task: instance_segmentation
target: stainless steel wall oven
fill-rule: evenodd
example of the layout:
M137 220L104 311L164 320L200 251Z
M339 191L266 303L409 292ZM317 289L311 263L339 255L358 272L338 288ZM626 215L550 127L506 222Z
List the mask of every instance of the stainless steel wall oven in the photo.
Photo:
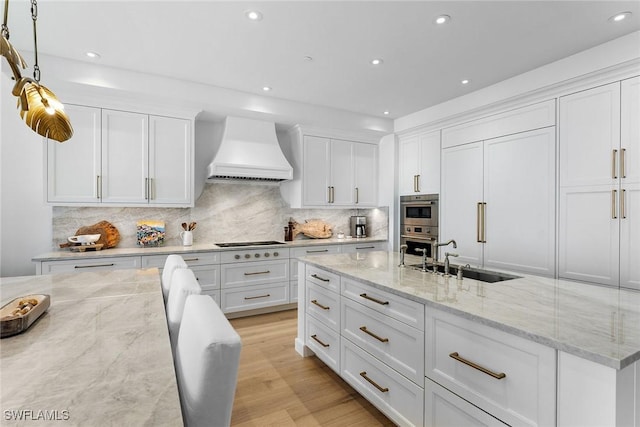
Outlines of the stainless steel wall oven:
M400 225L400 244L407 244L407 249L406 253L421 256L423 252L416 249L427 249L427 257L432 258L432 243L437 242L438 236L438 206L439 194L429 194L427 195L419 195L401 196L400 201L401 214Z

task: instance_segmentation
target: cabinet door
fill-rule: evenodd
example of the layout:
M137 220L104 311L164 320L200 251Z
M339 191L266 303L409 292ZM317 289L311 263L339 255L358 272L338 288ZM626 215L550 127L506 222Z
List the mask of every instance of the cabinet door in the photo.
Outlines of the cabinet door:
M440 130L419 136L419 157L420 167L417 180L418 185L417 189L419 193L428 194L435 194L440 193Z
M329 200L329 189L330 139L312 136L305 136L303 150L303 205L308 206L323 206L327 204Z
M419 140L418 136L413 136L399 141L399 179L400 195L409 195L417 193L417 189L416 176L420 174L420 161Z
M67 104L65 110L73 123L74 133L73 137L64 143L47 143L47 202L82 203L94 203L99 202L99 196L98 181L101 174L100 158L101 154L101 109Z
M478 204L483 201L483 144L479 142L448 148L442 151L442 193L440 197L440 222L439 241L446 241L450 239L456 239L458 249L452 250L460 256L455 260L462 265L469 263L474 266L482 266L483 248L479 240L480 222ZM438 258L443 259L443 255Z
M553 127L484 141L484 200L486 204L485 217L485 231L484 266L508 270L522 271L536 275L551 276L555 273L555 128Z
M102 110L102 203L135 204L148 204L148 115L109 110Z
M608 184L616 177L617 173L614 169L614 161L617 161L617 154L613 151L619 149L620 141L620 83L615 83L594 88L560 98L560 126L559 130L560 146L560 186L578 186Z
M640 81L640 77L636 77L622 82L621 107L621 150L624 150L623 159L621 159L624 163L624 171L620 171L622 186L626 183L640 183Z
M559 207L559 230L558 234L559 242L559 277L584 281L618 286L619 222L617 208L617 191L615 185L604 185L597 187L590 186L569 188L560 188Z
M333 192L330 204L338 206L349 206L354 204L355 200L354 161L354 142L342 140L331 140L330 157L330 183Z
M189 120L165 117L151 116L149 120L150 131L149 140L149 203L154 204L163 204L189 206L192 202L192 162L191 125Z
M378 159L377 153L378 151L378 146L373 144L359 143L354 143L355 186L356 190L355 199L356 206L377 206Z
M620 286L622 287L640 290L640 253L640 183L626 185L620 193L620 197L624 199L620 214Z

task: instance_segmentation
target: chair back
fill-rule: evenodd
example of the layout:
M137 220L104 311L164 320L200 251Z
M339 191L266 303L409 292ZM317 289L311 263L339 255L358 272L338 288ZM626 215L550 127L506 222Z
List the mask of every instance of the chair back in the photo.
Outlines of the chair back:
M184 422L187 427L222 427L230 425L237 379L241 347L241 339L213 299L207 295L189 295L186 302L176 350L176 369Z
M179 268L174 271L172 278L172 283L170 288L166 306L166 313L169 332L173 351L175 349L178 337L179 329L183 316L186 300L189 295L196 294L201 294L202 290L192 270L188 268Z
M174 254L170 254L167 258L164 265L162 273L161 280L163 294L165 305L167 301L173 273L177 268L188 268L188 266L184 260L180 255Z

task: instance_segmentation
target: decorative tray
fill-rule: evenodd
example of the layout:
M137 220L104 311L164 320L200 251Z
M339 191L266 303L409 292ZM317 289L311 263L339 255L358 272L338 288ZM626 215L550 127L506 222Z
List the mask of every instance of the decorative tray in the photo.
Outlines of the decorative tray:
M50 306L50 296L42 294L32 294L21 297L15 299L3 306L0 310L0 338L3 338L22 333L28 329Z

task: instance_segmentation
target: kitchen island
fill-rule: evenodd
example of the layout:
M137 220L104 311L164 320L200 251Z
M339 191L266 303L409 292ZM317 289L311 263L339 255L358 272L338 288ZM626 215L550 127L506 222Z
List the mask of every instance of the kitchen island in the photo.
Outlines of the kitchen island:
M480 422L489 414L489 421L528 425L640 425L640 293L568 281L518 274L519 278L496 283L490 283L426 273L407 267L401 268L398 254L385 252L304 257L300 259L297 351L304 355L315 354L398 424L432 425L452 417L451 407ZM406 255L406 264L420 264L420 258ZM404 394L394 402L393 392L401 389ZM403 410L403 402L412 400L413 404ZM378 380L370 377L372 372L379 374ZM424 411L411 409L419 404Z
M3 339L0 343L0 368L2 425L48 425L47 422L68 425L183 425L158 269L119 270L4 278L0 278L2 305L18 297L36 293L51 295L51 307L24 333Z

